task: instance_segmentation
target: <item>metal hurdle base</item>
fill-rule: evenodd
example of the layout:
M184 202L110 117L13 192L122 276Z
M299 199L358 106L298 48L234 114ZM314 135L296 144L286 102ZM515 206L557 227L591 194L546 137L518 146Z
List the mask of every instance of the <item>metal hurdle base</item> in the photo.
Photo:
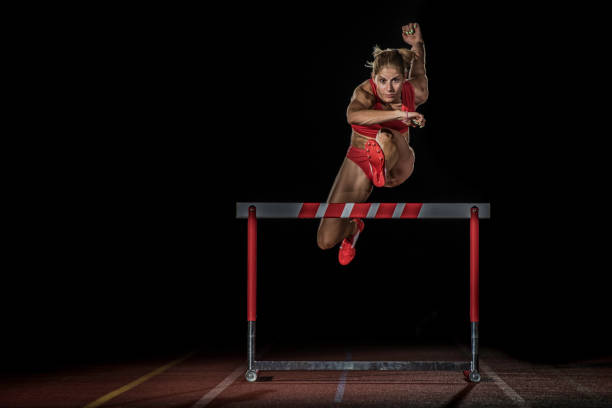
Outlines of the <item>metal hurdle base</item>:
M245 377L249 382L256 382L260 370L269 371L343 371L349 370L354 371L463 371L465 377L475 383L480 382L481 377L479 372L471 369L473 363L461 361L253 361L251 365L251 369L247 370Z
M441 361L255 361L254 366L256 370L300 370L311 371L322 370L341 371L345 370L366 371L374 370L389 371L440 371L469 370L471 362Z
M248 368L245 374L246 380L250 382L257 381L259 371L343 371L347 370L356 371L463 371L464 376L470 381L476 383L480 382L481 378L478 368L478 347L477 342L478 324L472 324L472 361L355 361L254 361L255 351L255 322L251 321L248 325Z
M253 369L247 370L245 377L248 381L252 382L256 381L260 370L272 371L276 370L281 371L343 371L347 370L358 371L456 371L461 370L473 382L480 382L480 375L476 372L470 371L471 363L460 361L254 361L252 365Z

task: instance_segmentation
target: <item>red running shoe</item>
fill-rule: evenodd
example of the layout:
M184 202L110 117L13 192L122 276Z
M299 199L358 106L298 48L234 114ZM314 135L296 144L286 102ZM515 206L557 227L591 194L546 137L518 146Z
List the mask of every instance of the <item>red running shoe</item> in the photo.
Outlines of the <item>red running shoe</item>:
M385 160L383 151L379 144L374 140L368 140L365 145L365 149L369 160L372 172L372 179L373 183L376 187L380 187L384 186L385 182Z
M358 229L357 233L344 239L339 249L338 258L341 265L348 265L352 261L355 256L356 252L355 247L357 240L360 234L364 228L364 222L360 219L352 219L358 225Z

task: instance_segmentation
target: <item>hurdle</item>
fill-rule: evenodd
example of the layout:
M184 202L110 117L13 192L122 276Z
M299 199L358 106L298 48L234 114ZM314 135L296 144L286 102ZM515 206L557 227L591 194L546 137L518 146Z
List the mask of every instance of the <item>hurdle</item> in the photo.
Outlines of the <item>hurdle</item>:
M380 370L409 371L446 371L461 370L469 381L477 383L482 379L479 370L479 219L490 219L490 203L321 203L239 202L236 205L236 219L247 219L247 355L248 363L245 379L250 382L256 382L259 371L286 370L290 371L307 370L325 370L336 371L353 370L357 371ZM257 268L257 218L296 219L342 218L387 219L470 219L470 233L470 311L471 361L255 361Z

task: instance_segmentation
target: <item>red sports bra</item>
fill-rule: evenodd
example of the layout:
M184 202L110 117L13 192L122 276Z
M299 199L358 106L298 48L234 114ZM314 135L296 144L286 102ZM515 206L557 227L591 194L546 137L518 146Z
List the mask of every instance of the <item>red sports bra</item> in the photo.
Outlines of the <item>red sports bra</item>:
M381 128L389 128L404 133L410 126L399 120L395 120L367 126L355 125L350 125L357 133L374 139ZM402 88L402 111L415 112L414 97L414 89L412 85L409 81L405 81ZM378 97L376 87L374 81L370 78L370 82L374 94L376 98L376 103L373 108L376 110L383 110L382 105Z

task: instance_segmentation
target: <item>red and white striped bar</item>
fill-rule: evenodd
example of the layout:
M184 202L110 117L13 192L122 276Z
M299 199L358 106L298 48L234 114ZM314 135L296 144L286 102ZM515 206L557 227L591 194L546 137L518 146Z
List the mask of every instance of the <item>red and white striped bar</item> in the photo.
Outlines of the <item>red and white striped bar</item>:
M297 203L265 202L237 202L236 207L236 218L248 218L249 206L256 206L257 218L300 218L304 219L323 218L353 218L386 219L469 219L471 215L471 207L477 207L481 219L490 219L490 203L484 203Z

